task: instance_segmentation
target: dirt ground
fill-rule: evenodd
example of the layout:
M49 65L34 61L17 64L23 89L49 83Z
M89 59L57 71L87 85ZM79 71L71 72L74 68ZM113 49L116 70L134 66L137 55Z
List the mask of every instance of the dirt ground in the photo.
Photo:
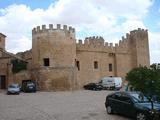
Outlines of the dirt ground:
M105 104L104 106L106 94L107 95L112 91L94 91L82 90L78 90L78 91L56 92L47 92L25 93L20 93L20 95L7 95L6 96L5 91L1 91L0 94L0 120L130 120L129 118L121 117L123 116L113 115L109 115L106 113Z

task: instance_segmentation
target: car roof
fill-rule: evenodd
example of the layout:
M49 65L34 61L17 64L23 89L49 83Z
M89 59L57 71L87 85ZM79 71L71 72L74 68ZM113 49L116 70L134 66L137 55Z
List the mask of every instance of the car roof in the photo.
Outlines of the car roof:
M20 84L14 83L13 83L8 86L18 86Z
M118 94L117 93L130 95L135 93L139 93L138 94L142 92L139 91L119 91L115 92L108 95Z

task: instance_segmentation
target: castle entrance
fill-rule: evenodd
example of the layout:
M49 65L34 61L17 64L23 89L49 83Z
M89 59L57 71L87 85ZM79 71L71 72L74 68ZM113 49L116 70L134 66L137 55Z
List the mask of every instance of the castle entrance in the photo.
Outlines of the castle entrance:
M1 75L0 78L0 89L6 89L6 76L5 75Z

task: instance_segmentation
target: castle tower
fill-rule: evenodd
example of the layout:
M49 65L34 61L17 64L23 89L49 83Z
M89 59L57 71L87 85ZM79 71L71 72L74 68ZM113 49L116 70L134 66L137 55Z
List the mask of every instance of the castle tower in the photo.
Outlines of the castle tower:
M5 50L5 40L6 36L4 34L0 33L0 49Z
M71 27L67 28L68 27L64 24L62 29L60 24L56 24L58 25L54 29L52 24L50 24L48 30L44 24L41 29L39 25L38 27L33 29L32 32L32 65L34 73L35 78L37 79L38 85L40 89L50 90L65 89L72 89L74 86L76 78L75 75L75 68L76 50L75 29Z
M150 65L149 47L148 38L148 34L147 30L142 29L138 28L140 29L132 31L129 33L127 33L125 37L123 35L122 40L119 41L119 46L116 46L115 62L116 66L115 70L116 76L120 76L124 78L125 80L126 73L127 73L132 69L140 66L145 66L149 67Z
M137 67L141 65L141 66L145 66L149 67L150 65L149 47L148 36L148 31L143 29L138 28L138 30L135 30L130 32L129 41L129 47L131 51L132 59L131 58L132 62L131 62L133 67Z
M5 49L5 40L6 36L4 34L0 33L0 57L2 57L2 54Z

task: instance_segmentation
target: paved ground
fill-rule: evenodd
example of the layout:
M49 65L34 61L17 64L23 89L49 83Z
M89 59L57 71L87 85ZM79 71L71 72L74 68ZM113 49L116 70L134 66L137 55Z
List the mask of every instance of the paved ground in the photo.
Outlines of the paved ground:
M65 92L47 92L27 93L22 93L19 95L6 95L5 92L0 91L0 120L130 120L127 118L116 115L108 115L105 110L104 101L105 103L105 96L110 92L108 91L95 91L79 90L81 91Z

